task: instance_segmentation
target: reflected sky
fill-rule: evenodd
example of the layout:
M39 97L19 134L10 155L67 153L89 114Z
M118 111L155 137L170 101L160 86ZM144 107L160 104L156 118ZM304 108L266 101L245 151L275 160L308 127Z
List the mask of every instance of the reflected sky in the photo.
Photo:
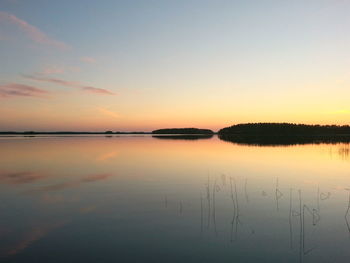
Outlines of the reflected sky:
M149 136L89 137L36 137L0 138L0 207L2 214L0 221L0 256L2 262L113 262L117 261L126 262L158 261L169 262L347 262L350 257L350 215L349 144L311 144L287 146L251 146L222 141L216 136L201 140L160 139Z

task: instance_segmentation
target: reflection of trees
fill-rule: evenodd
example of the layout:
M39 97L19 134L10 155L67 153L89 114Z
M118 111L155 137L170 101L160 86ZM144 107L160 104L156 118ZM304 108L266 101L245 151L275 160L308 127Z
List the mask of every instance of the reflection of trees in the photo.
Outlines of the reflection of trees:
M213 135L212 134L206 135L208 134L196 135L184 135L178 134L180 135L152 135L153 138L167 140L192 140L209 139L213 137Z
M322 135L324 136L318 135L266 135L234 134L219 134L219 137L221 140L237 144L247 145L264 146L289 146L293 145L314 144L328 143L332 144L343 143L350 143L350 135L345 136L339 135L332 136L330 135Z
M341 146L338 148L338 155L344 160L349 160L350 158L350 144L346 144Z
M245 124L239 124L228 127L222 129L218 132L220 135L225 134L236 134L240 135L244 134L255 135L303 135L330 135L332 136L337 135L350 134L350 126L348 125L341 126L333 125L307 125L303 124L281 123L247 123Z

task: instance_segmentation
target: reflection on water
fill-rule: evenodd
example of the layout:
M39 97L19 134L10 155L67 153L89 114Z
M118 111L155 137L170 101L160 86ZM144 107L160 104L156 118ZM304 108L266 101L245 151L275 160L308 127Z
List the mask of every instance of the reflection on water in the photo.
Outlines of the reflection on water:
M346 145L341 145L338 150L338 154L340 155L343 160L348 160L350 155L350 144L344 144Z
M350 257L350 179L349 144L306 144L287 147L251 146L224 142L215 136L205 140L159 140L150 136L132 137L124 136L102 137L36 137L0 138L0 260L4 262L218 262L348 262Z
M294 136L280 136L272 135L274 136L267 135L263 136L257 135L258 136L250 135L226 135L222 134L224 135L219 135L220 139L224 141L231 142L237 144L249 145L268 146L283 146L311 144L336 143L350 143L350 136L348 135L321 136L316 135L304 136L292 135Z
M211 134L196 135L192 135L188 134L189 135L152 135L153 138L162 139L180 140L194 140L205 139L209 139L213 137L213 135Z

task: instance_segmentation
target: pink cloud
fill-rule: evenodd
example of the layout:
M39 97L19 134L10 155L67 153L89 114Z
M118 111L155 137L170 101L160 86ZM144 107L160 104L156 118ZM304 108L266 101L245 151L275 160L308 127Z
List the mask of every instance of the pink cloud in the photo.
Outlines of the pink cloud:
M96 63L96 59L91 57L81 57L80 59L82 62L89 63L91 64Z
M80 67L74 66L70 66L52 65L47 65L42 67L42 70L41 70L35 74L39 76L44 76L62 74L68 72L79 72L81 71Z
M114 112L102 107L97 107L97 110L101 113L108 116L115 118L120 118L120 115L118 113Z
M65 72L65 69L63 67L55 66L47 66L39 73L45 75L57 74L61 74Z
M37 43L42 44L53 46L57 48L64 49L68 49L69 47L68 45L60 41L51 38L34 26L19 18L11 14L1 11L0 12L0 22L4 21L16 26L19 29L23 32L32 40Z
M105 89L98 88L92 87L82 87L82 89L91 93L105 94L108 95L114 95L114 93L109 91Z
M78 82L68 81L60 79L54 78L42 77L30 75L21 75L24 77L28 79L43 82L47 82L57 84L64 86L71 87L77 87L81 88L81 86L82 84Z
M37 76L27 75L21 75L24 77L28 79L43 82L47 82L56 84L69 87L78 88L91 93L103 94L108 95L114 95L114 93L105 89L87 86L84 86L82 83L78 82L68 81L60 79L54 78L41 77Z
M14 83L10 83L8 84L0 85L0 97L6 98L7 97L23 96L26 97L44 97L48 92L44 90L31 86L20 84Z

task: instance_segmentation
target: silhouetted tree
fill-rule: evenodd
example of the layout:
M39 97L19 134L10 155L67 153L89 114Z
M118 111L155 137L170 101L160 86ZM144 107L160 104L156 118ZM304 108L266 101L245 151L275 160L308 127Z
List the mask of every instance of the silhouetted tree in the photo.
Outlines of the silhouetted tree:
M215 133L211 130L207 129L189 128L168 128L166 129L160 129L152 131L153 134L213 134Z
M290 136L299 135L343 135L347 134L350 135L350 126L346 125L342 126L332 125L310 125L302 124L280 123L249 123L245 124L239 124L224 128L218 131L219 135L229 134L256 135L286 135Z

